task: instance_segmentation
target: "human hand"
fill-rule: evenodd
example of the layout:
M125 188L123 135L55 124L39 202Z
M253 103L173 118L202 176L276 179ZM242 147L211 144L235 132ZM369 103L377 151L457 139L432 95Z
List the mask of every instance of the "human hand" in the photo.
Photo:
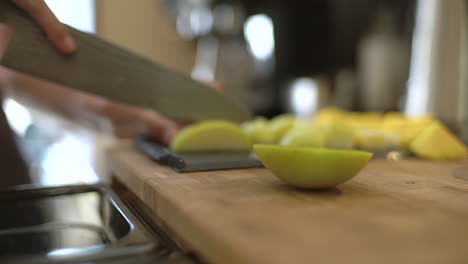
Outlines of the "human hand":
M44 0L10 0L14 3L27 12L43 29L45 31L48 38L58 50L65 54L73 54L76 50L76 45L71 35L64 24L62 24L48 7Z
M88 103L86 109L91 109L100 116L103 116L110 120L112 125L114 134L120 137L131 137L142 134L147 135L152 137L164 145L168 145L174 136L185 126L191 123L191 121L181 121L172 119L150 109L145 109L117 102L96 96L89 96L82 98ZM223 92L225 88L220 82L214 81L204 82L219 92Z
M119 137L132 137L143 134L150 136L159 142L165 145L169 145L172 139L182 127L189 122L178 121L167 117L150 109L146 109L121 103L95 96L85 98L84 96L83 98L89 106L87 110L91 110L99 116L104 117L111 122L112 129L114 134Z

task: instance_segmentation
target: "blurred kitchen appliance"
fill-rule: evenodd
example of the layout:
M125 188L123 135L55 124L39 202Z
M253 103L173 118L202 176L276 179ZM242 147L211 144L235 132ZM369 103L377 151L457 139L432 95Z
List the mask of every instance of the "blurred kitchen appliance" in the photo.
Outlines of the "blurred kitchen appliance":
M227 91L247 103L256 114L269 116L297 109L288 98L293 98L293 83L297 80L317 77L329 83L327 101L316 101L309 104L313 108L300 111L308 115L316 111L317 106L331 104L351 110L398 110L405 90L412 32L415 0L293 0L289 1L207 0L175 0L167 2L172 8L175 20L180 34L189 39L197 39L198 51L193 77L207 76L225 84ZM238 25L232 30L219 30L225 25ZM198 25L210 25L209 29L201 32ZM305 100L300 99L298 104L304 104ZM317 100L322 100L323 96L316 96ZM185 26L181 28L181 20ZM203 12L204 16L196 15Z
M271 97L268 93L268 87L261 82L265 75L264 67L265 63L257 63L248 43L248 36L244 36L246 31L245 27L248 20L245 9L240 1L188 0L174 0L166 2L175 19L178 32L185 39L197 41L196 58L191 77L205 82L221 84L225 93L242 101L252 110L258 113L269 107L271 103Z
M454 0L450 1L438 0L418 0L417 5L416 21L413 39L411 66L405 109L406 113L414 115L430 113L455 128L464 128L468 122L468 92L467 73L468 44L467 40L468 22L467 18L468 0Z

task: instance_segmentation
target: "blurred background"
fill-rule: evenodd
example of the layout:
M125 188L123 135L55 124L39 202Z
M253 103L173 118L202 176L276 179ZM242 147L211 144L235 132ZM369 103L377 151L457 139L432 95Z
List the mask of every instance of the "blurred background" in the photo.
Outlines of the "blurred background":
M269 117L285 112L293 112L300 115L312 115L320 107L331 104L350 110L379 110L386 111L398 109L408 73L409 58L412 32L414 25L415 1L360 0L351 2L342 0L286 1L188 1L167 1L174 17L179 34L186 39L197 40L197 54L192 76L202 79L215 79L226 85L227 90L247 104L255 113Z
M46 0L61 21L84 31L91 32L160 63L188 74L194 78L205 81L217 81L225 86L226 92L244 103L257 115L272 117L281 113L290 112L302 116L311 116L324 106L335 106L346 110L361 111L403 111L410 114L432 113L448 123L465 124L466 72L466 9L465 0L444 1L440 0L268 0L141 0L137 1L115 0ZM104 157L101 150L114 140L108 135L100 135L68 124L66 130L40 125L39 116L8 99L5 107L11 123L19 135L31 140L31 131L41 131L42 138L46 137L30 155L41 172L57 175L48 178L63 181L63 173L70 173L70 167L76 168L76 175L67 178L89 182L98 179L97 175L105 175Z

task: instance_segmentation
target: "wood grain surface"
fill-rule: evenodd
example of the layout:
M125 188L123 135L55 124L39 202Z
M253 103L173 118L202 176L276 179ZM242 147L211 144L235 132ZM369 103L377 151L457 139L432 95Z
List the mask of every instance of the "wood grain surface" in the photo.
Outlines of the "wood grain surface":
M392 161L374 160L358 175L350 181L333 189L321 191L307 191L291 188L281 182L265 168L187 173L178 173L145 157L128 144L123 144L110 151L109 164L114 176L131 190L153 210L155 214L195 252L209 263L391 263L468 263L468 161L440 162L416 160Z

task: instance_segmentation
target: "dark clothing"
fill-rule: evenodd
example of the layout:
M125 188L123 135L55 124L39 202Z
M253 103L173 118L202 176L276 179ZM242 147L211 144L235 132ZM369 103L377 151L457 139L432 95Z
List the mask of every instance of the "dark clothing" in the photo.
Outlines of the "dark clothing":
M1 107L0 108L0 188L3 188L23 184L28 184L31 182L26 164L19 151L17 147L15 142L14 135L7 122L6 116ZM0 94L0 107L3 100Z

